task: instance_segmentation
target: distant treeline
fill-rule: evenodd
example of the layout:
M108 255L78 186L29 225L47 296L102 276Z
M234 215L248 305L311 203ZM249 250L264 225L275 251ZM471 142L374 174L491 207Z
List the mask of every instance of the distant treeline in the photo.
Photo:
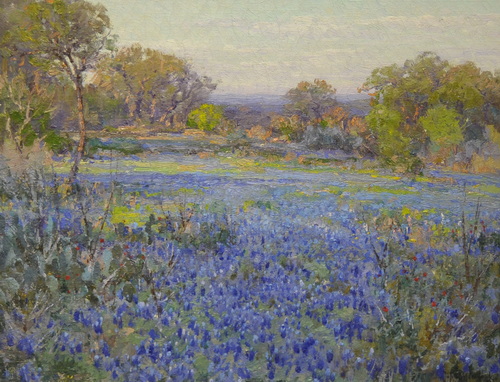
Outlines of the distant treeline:
M336 90L326 81L302 82L285 95L287 101L283 115L275 115L267 127L259 126L253 127L249 132L255 136L268 139L279 135L289 141L302 142L313 148L339 149L365 156L374 156L390 167L409 173L419 173L426 163L445 164L454 164L461 169L472 169L486 165L498 169L500 137L500 77L498 72L494 73L483 71L471 62L459 65L453 65L430 52L426 52L411 60L407 60L402 66L394 65L375 69L359 90L371 96L371 108L367 115L361 115L338 103L335 97Z

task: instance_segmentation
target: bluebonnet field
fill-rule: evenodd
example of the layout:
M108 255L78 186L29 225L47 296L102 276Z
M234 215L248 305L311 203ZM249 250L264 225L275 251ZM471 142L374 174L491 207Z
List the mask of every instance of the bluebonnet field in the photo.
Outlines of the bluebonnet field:
M84 176L80 184L71 188L57 176L33 170L20 177L2 176L1 255L0 367L5 380L20 381L70 380L165 381L310 381L409 380L484 381L499 379L499 353L498 256L500 244L498 178L434 173L425 178L409 179L359 172L269 168L264 171L216 173L182 171L167 175L154 172L102 173Z

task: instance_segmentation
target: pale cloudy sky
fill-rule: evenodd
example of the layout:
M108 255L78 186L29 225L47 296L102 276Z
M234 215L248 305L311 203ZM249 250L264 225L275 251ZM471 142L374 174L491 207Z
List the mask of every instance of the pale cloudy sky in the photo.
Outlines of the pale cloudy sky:
M189 59L199 73L209 76L219 83L217 93L242 93L283 94L302 80L325 79L341 93L354 93L374 68L394 63L402 64L406 58L413 58L420 52L433 51L454 63L472 60L485 70L500 69L500 0L266 0L96 0L108 8L115 32L119 35L121 44L127 45L135 42Z

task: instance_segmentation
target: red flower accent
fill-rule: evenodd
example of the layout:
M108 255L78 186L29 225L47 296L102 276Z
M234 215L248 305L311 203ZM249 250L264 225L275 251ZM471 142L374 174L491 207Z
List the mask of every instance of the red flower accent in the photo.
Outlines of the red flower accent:
M417 261L417 257L415 256L411 259L413 259L413 261Z
M423 277L427 277L427 273L425 271L423 274Z
M436 307L437 305L438 304L434 301L432 301L431 305L433 306L431 307Z
M71 277L68 275L66 275L65 278L65 280L68 280L66 281L70 280Z
M385 305L382 309L383 311L387 313L389 310Z
M105 240L102 238L100 239L100 243L104 243Z
M444 296L448 295L447 294L447 291L443 291L442 294Z
M419 280L419 277L415 277L414 280L416 282L420 281Z
M78 246L74 248L78 251L80 250L80 247Z

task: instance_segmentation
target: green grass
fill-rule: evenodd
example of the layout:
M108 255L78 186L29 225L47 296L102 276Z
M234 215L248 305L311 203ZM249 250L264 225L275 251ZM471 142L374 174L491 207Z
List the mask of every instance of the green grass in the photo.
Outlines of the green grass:
M378 186L373 186L368 187L368 192L381 193L388 193L396 195L403 195L419 193L415 190L413 190L409 188L404 189L392 188L387 188Z
M484 192L492 194L500 194L500 187L499 187L495 185L487 185L483 184L478 187L481 192Z
M176 162L157 162L129 161L123 161L122 164L131 168L135 172L152 172L164 174L169 175L173 175L185 172L197 172L201 170L204 166L194 165L188 165L180 164Z

